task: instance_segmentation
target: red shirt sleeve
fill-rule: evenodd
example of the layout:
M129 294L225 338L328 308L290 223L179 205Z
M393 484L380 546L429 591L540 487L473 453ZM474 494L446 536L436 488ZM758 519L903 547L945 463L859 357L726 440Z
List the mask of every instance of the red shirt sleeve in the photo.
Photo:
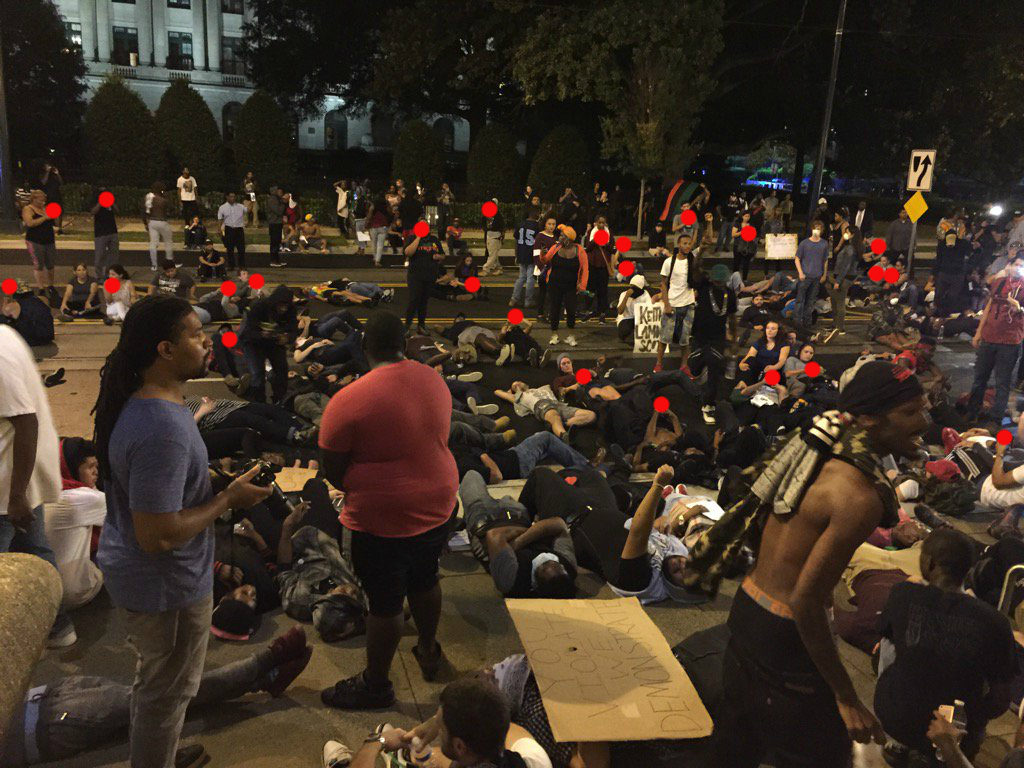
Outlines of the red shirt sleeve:
M356 424L352 416L360 411L358 405L352 402L352 397L345 397L351 393L337 393L329 402L322 417L319 435L319 448L337 453L350 453L357 442L355 438Z

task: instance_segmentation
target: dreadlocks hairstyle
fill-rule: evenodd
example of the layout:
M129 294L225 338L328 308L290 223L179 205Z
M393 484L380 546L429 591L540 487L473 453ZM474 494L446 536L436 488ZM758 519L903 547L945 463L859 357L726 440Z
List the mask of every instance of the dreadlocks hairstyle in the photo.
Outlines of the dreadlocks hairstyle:
M157 347L160 342L176 340L180 332L183 319L194 310L185 299L168 296L149 296L132 305L123 321L119 341L107 358L100 372L101 381L98 396L92 412L95 416L94 440L101 478L109 479L111 475L108 450L111 436L120 413L131 395L142 386L142 373L151 366L157 357Z

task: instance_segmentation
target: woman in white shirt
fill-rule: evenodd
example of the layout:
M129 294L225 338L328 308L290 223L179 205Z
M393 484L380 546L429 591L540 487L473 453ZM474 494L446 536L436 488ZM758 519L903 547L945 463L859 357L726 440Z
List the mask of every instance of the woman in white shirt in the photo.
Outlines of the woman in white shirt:
M646 291L646 281L644 276L637 274L630 279L629 285L620 295L617 307L616 324L619 341L631 342L634 334L635 326L635 319L634 308L637 303L644 304L652 304L652 299Z
M55 555L57 566L63 585L63 608L68 609L80 607L93 599L103 585L102 573L91 558L92 528L102 526L105 520L106 506L104 493L96 489L99 474L98 464L93 443L82 438L63 438L60 447L60 462L62 489L58 501L44 505L44 520L46 535Z
M106 315L105 323L122 322L134 300L134 288L129 276L124 267L118 264L113 264L108 270L107 276L103 284L103 297ZM106 289L114 286L107 283L111 279L118 280L117 290L112 293Z

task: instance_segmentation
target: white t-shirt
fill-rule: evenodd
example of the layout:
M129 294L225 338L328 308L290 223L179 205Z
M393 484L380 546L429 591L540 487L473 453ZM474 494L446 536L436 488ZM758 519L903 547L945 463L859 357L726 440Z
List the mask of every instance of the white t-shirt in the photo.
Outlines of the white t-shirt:
M663 534L656 530L652 530L648 539L647 550L651 565L651 580L643 590L637 592L625 590L610 584L611 591L621 597L635 597L643 604L660 602L670 597L662 570L662 565L665 557L680 555L685 557L689 556L689 551L682 541L674 536ZM625 520L624 527L628 530L631 526L633 519Z
M695 292L688 284L688 263L685 255L679 254L675 259L674 268L672 265L673 257L669 256L664 261L660 273L662 277L668 278L668 296L670 306L674 308L689 306L695 303ZM670 268L672 272L670 277Z
M105 494L93 488L81 487L61 491L59 499L44 506L44 518L46 537L54 552L64 591L62 605L67 609L76 608L92 600L102 587L103 580L101 571L90 558L91 535L93 526L102 526L105 520L106 508Z
M33 509L43 503L57 501L61 488L59 453L59 442L40 375L29 347L19 334L7 325L0 325L0 515L7 515L11 491L14 431L10 418L35 413L38 423L38 433L35 466L27 487L28 502Z
M553 768L551 760L541 745L535 739L528 737L523 737L515 741L511 746L511 751L518 753L528 767L529 768Z
M187 177L180 176L177 180L177 187L182 202L189 201L195 201L198 186L197 181L194 176Z
M338 215L342 217L347 217L348 211L348 190L341 188L337 189L337 201L336 210Z
M1003 510L1015 505L1024 504L1024 485L1019 486L1014 488L997 489L994 485L990 474L982 483L980 494L981 503L991 507ZM1011 470L1010 474L1014 481L1020 484L1024 483L1024 465Z

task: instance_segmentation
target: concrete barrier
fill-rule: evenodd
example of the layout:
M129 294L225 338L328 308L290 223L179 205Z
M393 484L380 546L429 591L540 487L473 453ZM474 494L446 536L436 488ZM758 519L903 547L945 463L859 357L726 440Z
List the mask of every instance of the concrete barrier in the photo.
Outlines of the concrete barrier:
M33 670L42 653L62 598L62 586L58 572L47 562L36 556L19 553L0 554L0 674L0 744L5 740L7 728L15 711L21 707Z

